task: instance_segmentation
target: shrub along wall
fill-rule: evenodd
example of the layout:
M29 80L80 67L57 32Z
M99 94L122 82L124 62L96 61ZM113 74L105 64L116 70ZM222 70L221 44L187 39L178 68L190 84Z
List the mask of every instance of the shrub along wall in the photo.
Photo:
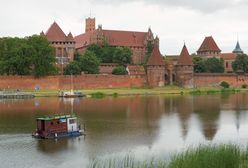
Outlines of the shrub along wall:
M41 89L70 89L71 87L71 83L73 83L73 88L76 89L80 89L113 88L122 88L137 87L141 87L146 85L146 79L145 77L135 76L130 76L126 75L122 76L108 75L78 75L80 76L75 76L72 78L73 82L71 82L71 77L69 76L51 76L37 79L30 76L0 76L0 89L29 89L33 90L37 87Z

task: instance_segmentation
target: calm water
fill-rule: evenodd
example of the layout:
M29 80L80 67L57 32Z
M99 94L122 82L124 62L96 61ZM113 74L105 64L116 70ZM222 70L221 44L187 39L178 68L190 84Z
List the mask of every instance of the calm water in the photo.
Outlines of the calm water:
M86 166L89 160L96 158L122 156L131 153L135 154L138 158L142 159L153 156L161 156L165 157L177 152L181 151L189 146L208 143L235 143L244 145L248 143L248 94L234 94L232 95L184 96L148 96L120 97L116 98L108 97L101 99L68 99L46 98L27 100L0 100L0 167L22 168L25 167L48 168L59 167L66 168L72 166L75 168L82 168ZM31 133L36 127L35 118L49 114L66 113L73 111L79 116L80 122L86 124L87 134L85 138L64 139L60 140L36 140L31 137Z

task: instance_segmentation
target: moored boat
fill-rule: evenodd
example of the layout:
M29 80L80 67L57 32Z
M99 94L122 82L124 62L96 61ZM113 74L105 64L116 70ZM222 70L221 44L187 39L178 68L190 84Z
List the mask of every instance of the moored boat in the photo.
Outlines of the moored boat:
M82 92L78 92L77 90L77 92L72 90L71 91L65 92L63 91L59 93L59 97L68 98L81 97L85 97L85 96Z
M78 122L78 120L75 114L70 114L72 115L59 115L49 116L41 118L37 118L37 127L36 131L31 135L36 138L47 139L54 139L68 137L76 137L80 136L85 135L85 129L83 130L81 130L81 126Z

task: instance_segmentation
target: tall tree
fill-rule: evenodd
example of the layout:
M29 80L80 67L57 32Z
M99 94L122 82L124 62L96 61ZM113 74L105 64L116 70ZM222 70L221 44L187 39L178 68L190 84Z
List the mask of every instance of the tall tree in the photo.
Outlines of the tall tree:
M93 52L86 50L86 52L82 55L80 57L78 63L80 67L81 71L88 72L86 73L93 74L98 74L99 72L99 68L100 62L98 58L97 58Z
M33 47L28 44L26 39L14 38L2 38L0 41L0 72L1 74L14 75L29 75L31 72L32 59L31 59L33 52Z
M81 69L79 63L76 61L74 61L72 62L65 67L64 72L65 75L72 75L70 74L75 75L80 75L81 73Z
M233 61L232 65L234 72L242 71L246 73L248 73L248 56L245 54L239 54L236 58L234 62Z
M206 69L207 67L207 72L214 73L223 73L224 71L224 61L221 57L221 59L219 59L215 57L211 57L213 58L209 58L205 61Z
M147 46L145 58L145 63L147 63L150 56L151 56L154 46L155 45L151 42L153 41L148 41Z
M121 65L130 64L132 61L132 57L131 59L132 54L132 50L131 52L130 48L126 47L117 47L115 50L113 57L113 62L116 63L120 64Z
M205 60L203 60L203 58L199 56L195 55L193 57L194 71L196 73L202 73L206 72L206 68L207 69L205 64Z
M28 40L29 44L33 46L34 52L32 56L33 64L33 75L36 77L38 77L50 75L57 74L57 70L55 66L56 59L55 58L55 51L53 47L52 48L49 42L45 37L35 35L28 38Z

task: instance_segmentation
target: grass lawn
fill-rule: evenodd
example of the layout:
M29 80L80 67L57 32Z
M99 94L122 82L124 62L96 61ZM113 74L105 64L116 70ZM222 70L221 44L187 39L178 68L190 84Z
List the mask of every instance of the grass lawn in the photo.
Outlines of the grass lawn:
M78 90L76 91L81 91L88 96L96 95L109 96L115 96L136 95L151 95L170 94L210 94L224 92L247 92L248 90L248 89L232 89L234 88L228 89L224 89L220 87L206 87L190 89L177 87L178 86L165 86L167 87L151 88L128 88L108 89L92 89ZM38 97L53 97L57 96L59 91L57 90L42 90L38 91L26 90L36 95Z

